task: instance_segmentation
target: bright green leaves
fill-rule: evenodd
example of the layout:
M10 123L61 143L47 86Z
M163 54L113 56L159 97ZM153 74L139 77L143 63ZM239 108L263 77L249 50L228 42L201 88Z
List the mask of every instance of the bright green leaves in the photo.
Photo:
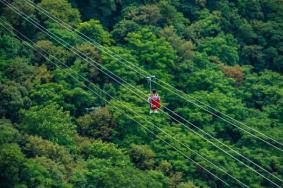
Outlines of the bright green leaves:
M202 52L206 53L210 56L219 58L220 60L226 64L230 65L234 65L238 63L239 61L238 49L239 47L236 40L232 35L224 35L223 33L218 35L218 36L213 38L211 37L206 38L200 41L200 44L198 45L198 49Z
M120 149L115 145L111 143L104 143L100 141L94 141L84 145L87 146L80 149L86 160L82 170L78 170L72 177L72 181L73 185L81 187L96 187L100 186L105 187L131 187L129 188L135 187L139 184L139 187L148 187L146 186L161 187L167 185L167 179L160 172L156 171L140 171L133 167L128 156Z
M133 53L137 56L139 63L147 69L151 69L152 72L155 73L158 78L170 79L170 76L164 72L171 72L173 67L175 67L176 55L175 51L169 44L169 43L162 38L158 38L151 32L147 29L143 29L137 32L129 33L126 39L128 43L129 48L133 50ZM159 71L163 70L163 74Z
M140 30L140 31L128 34L127 41L132 49L136 51L133 52L138 56L140 63L144 64L144 66L148 68L159 69L165 69L165 68L173 66L175 62L176 56L174 50L164 39L160 39L156 37L153 33L146 29L145 29Z
M122 167L111 164L109 161L100 159L101 160L87 160L87 166L86 170L81 171L75 174L73 178L74 184L75 186L84 187L94 187L117 188L123 187L128 188L133 188L137 186L137 185L142 188L151 187L165 187L167 184L167 179L159 172L154 171L150 171L146 172L138 170L130 166L126 166Z
M144 81L142 76L137 73L138 70L133 66L140 66L136 58L127 50L121 47L112 47L111 50L116 53L120 55L119 56L128 61L121 61L117 60L117 57L105 52L102 53L101 57L105 67L116 75L122 78L126 81L130 83L136 83L140 81ZM116 82L115 81L103 74L102 77L106 79L103 80L111 79L111 82ZM145 70L141 66L140 69Z
M36 187L41 187L58 186L61 184L62 178L59 174L58 171L53 172L53 174L49 171L52 171L48 169L51 168L47 165L41 164L37 161L42 160L42 163L48 160L49 159L43 158L36 158L35 160L33 159L27 160L22 169L22 173L23 173L21 177L24 184L20 184L23 186L26 185Z
M72 31L67 30L67 29L62 26L58 24L49 24L48 30L49 34L46 33L46 39L47 39L54 42L54 44L58 44L60 46L66 46L68 50L71 46L82 43L82 39L79 38L77 34ZM53 37L50 36L54 35L53 36ZM56 37L58 38L55 38Z
M95 105L96 99L96 98L92 92L86 91L81 88L78 87L71 90L68 90L64 91L64 97L66 102L64 105L64 107L72 112L72 114L76 115L80 115L85 110L84 108L92 107Z
M69 84L63 81L62 81L58 83L50 83L38 85L31 91L31 97L34 102L38 105L44 105L52 103L55 103L60 105L66 110L70 111L72 115L79 115L86 110L84 109L87 108L91 107L95 105L97 101L96 99L97 99L91 91L84 90L83 88L84 84L81 86L75 79L74 81L72 77L66 77L70 74L67 75L62 72L60 72L62 77L64 76L66 80L69 79ZM71 82L73 81L74 83Z
M63 86L55 83L49 83L47 84L39 85L35 87L35 90L32 90L31 93L32 100L37 104L47 104L51 102L56 103L58 103L63 100L62 91L64 88Z
M72 156L68 153L68 149L55 143L45 140L40 137L36 136L25 136L25 145L23 146L23 150L29 158L24 165L22 172L22 177L21 175L22 180L26 185L41 186L61 186L66 185L67 180L66 176L72 174L75 163L72 159Z
M235 1L223 0L219 1L197 0L146 0L142 1L124 0L90 0L86 1L66 0L42 0L34 2L74 28L70 31L27 3L17 0L12 0L11 4L54 34L65 41L71 49L81 53L82 58L77 56L34 27L22 18L7 8L1 7L1 16L21 32L31 38L34 43L35 51L25 47L15 35L8 34L3 27L0 31L0 116L10 120L0 120L0 180L4 187L165 187L222 187L221 183L203 169L165 143L160 138L170 143L197 162L225 180L233 187L238 187L230 177L224 175L196 153L198 152L252 187L271 187L259 176L242 167L195 133L201 128L224 143L247 156L280 177L283 168L280 154L271 150L268 146L230 124L208 113L156 84L152 84L161 97L162 106L177 113L196 125L186 128L177 123L176 118L169 118L167 113L149 114L148 85L144 70L157 77L157 83L162 84L161 80L185 92L182 96L189 100L196 99L212 107L281 142L283 137L282 132L283 115L282 76L271 71L265 71L266 68L282 72L282 7L278 0L239 0ZM99 70L96 66L101 65L132 85L117 83ZM72 31L80 32L103 46L95 46L84 40ZM80 13L68 3L80 8L83 17L80 21ZM209 107L209 110L222 117L221 113ZM123 58L122 63L117 60L118 56ZM109 95L102 92L98 88L104 89ZM103 97L93 96L96 92ZM108 49L102 49L105 45Z
M220 71L212 70L202 70L193 72L185 77L183 81L182 79L184 85L186 85L186 90L188 90L188 92L199 91L197 90L210 91L216 90L225 91L229 91L230 88L231 90L231 86L229 86L229 79L226 79L224 75Z
M110 35L107 31L105 31L99 20L92 19L90 20L79 24L78 31L82 33L88 37L92 39L98 43L104 45L109 45L111 44L111 40Z
M112 143L105 143L100 140L98 140L90 143L86 149L85 147L82 151L84 155L85 159L101 159L108 160L108 162L110 162L116 165L120 165L122 166L126 164L129 165L130 162L128 156L126 156L122 150L118 148L118 146Z
M268 134L274 138L277 138L277 140L281 140L282 136L282 98L283 100L282 81L283 77L279 74L271 71L265 71L258 74L251 74L247 76L245 84L242 89L243 91L243 95L244 101L249 107L254 109L254 113L247 121L248 124L254 127L258 130L265 130Z
M22 169L22 178L23 182L27 185L32 185L36 187L38 186L49 187L69 187L67 183L65 178L66 170L59 164L46 157L39 157L31 159L30 159L25 163L23 168Z
M71 123L71 119L69 113L63 111L58 105L51 104L46 106L40 107L41 106L32 107L31 109L22 112L23 114L22 124L20 126L21 129L30 134L37 135L54 142L59 144L66 145L72 145L75 133L75 126Z

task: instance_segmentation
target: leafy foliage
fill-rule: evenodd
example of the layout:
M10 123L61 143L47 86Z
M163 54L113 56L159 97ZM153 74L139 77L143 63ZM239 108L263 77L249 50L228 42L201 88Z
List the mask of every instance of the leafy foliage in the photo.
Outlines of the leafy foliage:
M64 112L60 109L58 105L51 104L43 107L37 106L33 107L27 111L23 111L23 115L22 124L20 128L28 133L41 136L44 138L57 143L65 145L69 145L73 143L73 139L75 132L75 126L71 123L69 114Z
M173 188L226 187L221 181L206 170L208 170L227 182L230 187L240 187L239 183L217 169L211 162L225 170L231 175L251 187L275 187L272 183L242 165L227 155L239 152L277 177L283 179L282 153L256 138L260 132L283 144L283 5L281 0L218 0L122 0L38 0L33 2L61 21L59 23L40 9L30 5L29 1L9 0L10 5L23 13L24 17L17 14L10 7L0 4L0 18L10 25L0 23L0 187L106 187L154 187ZM152 87L158 90L165 111L152 115L148 115L148 83L146 79L147 74L155 75L158 83L152 83ZM246 163L282 186L282 182L248 162ZM228 124L223 113L242 122L238 123ZM164 81L175 87L181 92L165 89ZM40 24L44 29L36 28L28 19ZM91 44L89 40L83 40L82 35L91 38L95 45ZM221 144L231 147L235 151L229 150ZM31 39L27 40L19 32ZM223 146L221 151L215 146ZM245 161L243 157L237 156L240 160ZM211 107L202 107L206 103ZM211 135L204 135L203 130ZM273 143L282 149L281 145ZM207 113L209 109L213 114ZM249 130L250 134L243 130Z

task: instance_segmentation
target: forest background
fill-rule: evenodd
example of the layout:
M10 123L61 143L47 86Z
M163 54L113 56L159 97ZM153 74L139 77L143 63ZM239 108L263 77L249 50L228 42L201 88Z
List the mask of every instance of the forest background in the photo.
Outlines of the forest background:
M283 187L283 77L283 0L94 0L25 0L0 0L0 187L6 188L45 187L162 187L186 188L205 187ZM158 91L161 97L163 109L159 114L149 115L149 107L146 101L149 94L147 75L154 75L158 78L153 85ZM111 79L106 71L116 74ZM168 83L177 89L169 88L163 83Z

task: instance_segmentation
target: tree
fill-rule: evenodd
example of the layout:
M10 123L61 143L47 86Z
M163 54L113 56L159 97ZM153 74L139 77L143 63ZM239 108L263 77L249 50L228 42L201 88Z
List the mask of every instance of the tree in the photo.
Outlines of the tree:
M243 85L245 93L246 93L245 100L247 106L255 108L260 110L269 105L276 104L282 97L282 81L283 77L279 74L271 71L264 71L258 74L250 74L246 79L245 85ZM256 82L258 84L252 84Z
M55 63L59 65L57 66L63 66L62 63L67 63L67 62L70 57L70 53L63 48L59 46L55 46L51 41L47 40L40 40L35 43L36 52L35 53L34 60L33 62L38 64L41 65L43 64L46 65L49 70L54 70L56 67ZM47 59L41 55L42 54L48 58L49 59Z
M14 0L10 3L10 7L6 6L3 11L5 16L9 22L10 23L16 28L17 28L25 35L31 38L33 38L37 30L37 29L31 22L30 24L30 20L33 20L38 21L36 15L36 11L34 7L32 6L27 2L23 2L20 0ZM25 17L26 19L22 18ZM28 20L29 18L29 22Z
M43 0L37 5L48 11L48 14L50 14L58 19L59 19L72 25L72 26L76 26L79 22L80 24L80 14L78 10L71 7L71 3L70 5L67 0ZM41 22L43 22L47 25L48 25L54 22L54 21L41 12L38 12L39 16Z
M249 64L253 66L254 66L255 70L262 70L266 66L265 63L263 51L263 47L259 45L245 45L241 50L241 64Z
M6 119L0 119L0 146L1 144L10 143L16 143L20 141L21 136L18 130L14 128L14 127L10 121Z
M102 45L109 45L111 44L111 40L110 35L107 31L105 31L99 20L92 19L90 20L79 24L78 31L82 33L98 43Z
M37 186L52 187L70 187L66 181L67 177L67 173L61 165L45 157L38 157L27 160L23 165L21 177L22 181L29 187Z
M250 187L274 187L271 183L239 163L225 153L218 146L224 149L222 143L248 158L282 180L283 165L281 153L254 137L266 139L252 128L283 144L283 47L283 5L280 0L104 0L36 0L32 2L48 11L49 16L26 1L16 0L8 0L7 3L22 12L21 17L7 6L0 6L0 15L5 27L0 27L0 188L57 187L65 188L74 187L90 188L95 187L160 187L169 188L221 187L226 186L212 174L226 181L230 187L240 187L239 182L233 180L230 175L236 178ZM148 114L149 108L147 99L149 95L147 76L155 75L156 79L153 85L161 97L162 108L158 114ZM64 47L45 33L30 24L26 19L32 19L49 31L66 42ZM226 122L228 116L241 122L230 124ZM114 80L104 73L105 69L116 75ZM81 39L82 34L94 40L94 45L88 40ZM64 28L63 22L72 26L71 30ZM216 166L223 168L229 175L221 172ZM81 58L71 51L79 51ZM27 36L30 40L26 40L19 32ZM247 165L252 164L240 157ZM167 88L168 84L178 89ZM50 17L55 16L60 23ZM27 47L32 44L34 49Z
M46 168L42 165L36 162L37 161L33 159L29 159L23 164L21 178L23 184L20 185L24 185L27 187L44 187L55 186L55 182L52 178L47 168Z
M45 65L42 65L38 67L35 72L35 76L34 80L35 84L43 84L47 83L51 81L53 75L51 73L47 68Z
M74 141L75 127L71 122L70 116L68 112L64 112L58 105L51 104L44 106L38 106L32 107L28 110L22 112L23 116L21 126L18 127L29 134L37 135L56 143L64 145L72 145Z
M148 146L144 145L133 145L131 148L130 152L130 156L133 163L139 168L143 170L146 169L152 169L154 165L154 160L155 154Z
M127 60L127 62L126 62L122 60L122 61L106 53L102 53L102 62L104 63L104 67L118 76L130 83L138 83L143 81L141 77L142 76L137 75L136 68L133 66L139 66L139 63L136 57L128 50L124 48L118 47L112 47L111 50L116 53L122 58ZM109 79L113 82L115 82L107 76L103 74L101 74L96 80L102 83ZM143 69L143 66L139 68ZM99 80L97 79L100 78Z
M179 79L181 82L182 87L184 87L186 92L191 92L203 90L201 91L206 91L221 90L219 91L229 92L230 89L232 89L230 84L234 82L230 79L226 78L224 74L221 71L213 69L200 69L202 70L198 70L182 75Z
M84 136L87 136L93 138L99 138L107 141L111 140L111 137L114 126L114 122L112 116L108 110L107 108L101 108L99 109L91 112L77 119L79 132Z
M13 80L18 83L28 88L31 88L33 84L33 82L32 84L35 74L35 67L32 66L27 59L17 58L16 58L11 62L9 64L3 72L4 72L8 79Z
M18 184L20 181L20 172L23 164L25 160L25 158L20 148L17 144L2 144L0 148L0 164L1 174L0 172L1 187L4 187L11 188Z
M264 108L264 109L270 116L270 118L274 118L279 120L282 124L283 122L283 98L281 98L275 103L277 104L270 105Z
M208 37L200 41L198 48L201 52L207 53L210 56L215 56L219 58L220 60L226 64L230 65L234 65L238 63L239 62L238 47L237 41L236 41L232 35L226 35L222 34L220 34L216 37Z
M74 116L78 116L85 112L87 108L95 106L97 99L94 95L93 97L93 93L87 90L83 90L82 88L78 87L68 90L66 90L63 92L65 103L64 105L65 109L70 111Z
M24 108L28 108L31 104L31 101L29 97L28 98L28 93L27 89L19 84L12 81L8 81L4 84L0 83L0 115L4 117L10 118L16 121L18 117L18 113L21 108L26 109Z
M187 182L185 183L181 183L176 187L179 188L199 188L199 187L195 185L191 182Z
M89 58L95 60L99 62L101 62L101 55L99 50L100 49L90 44L84 43L82 44L80 44L76 46L76 49L80 51L83 55L84 58ZM96 33L95 30L94 33Z
M124 8L122 12L122 18L126 20L131 20L142 25L149 25L160 26L173 25L180 33L184 33L185 26L188 22L188 21L181 12L178 12L176 8L169 3L168 3L164 1L160 1L159 3L143 4L145 5L137 6L135 5Z
M100 19L103 24L104 25L110 28L112 27L112 26L118 19L122 4L124 4L124 1L103 0L92 0L86 1L72 0L75 5L81 10L81 15L82 13L83 20L88 20L93 18ZM92 11L95 10L97 11Z
M162 78L166 80L170 79L169 71L173 71L172 67L175 67L176 55L175 51L169 43L162 38L158 38L151 32L147 29L143 28L139 32L129 33L126 39L129 47L137 57L137 58L141 65L145 67L145 69L151 69L151 72L161 79Z
M156 159L158 162L159 157L171 164L173 168L167 173L170 175L170 182L173 187L180 183L184 179L194 179L194 176L198 176L198 184L208 185L202 180L206 178L205 172L198 172L196 167L194 163L190 162L187 157L181 155L177 152L170 145L163 142L162 140L171 143L177 148L181 151L185 152L188 157L192 157L193 153L181 146L184 144L193 149L198 149L202 148L205 144L198 136L190 132L186 129L182 129L180 126L177 125L169 127L166 127L161 130L164 130L157 135L162 139L156 139L149 144L156 154ZM175 141L169 136L167 134L173 136L179 140L179 143Z
M149 187L165 187L168 185L168 181L161 173L154 171L144 172L136 169L130 166L127 166L123 168L114 165L110 163L106 160L100 159L94 160L88 160L87 163L86 169L77 172L73 177L73 183L75 186L86 187L91 187L91 186L95 187L116 188L121 187L132 188L138 185L142 188Z
M178 60L182 62L192 58L192 57L194 53L195 47L192 41L187 41L178 36L175 29L172 27L165 27L160 33L160 35L166 39L176 50L178 56Z
M107 162L110 162L116 165L121 166L125 165L129 165L130 161L128 156L125 155L123 150L119 148L116 144L111 143L107 143L100 140L96 140L94 141L90 141L86 147L82 147L80 151L85 160L86 159L96 159L107 160Z
M128 20L132 20L140 24L157 25L161 23L162 16L160 10L160 9L157 5L147 4L149 5L139 6L141 7L134 6L126 7L128 8L124 9L123 14L124 19Z
M62 164L65 166L71 165L72 159L66 148L55 143L45 140L40 137L36 136L26 136L25 139L25 146L23 147L23 151L25 152L28 157L45 157Z
M282 4L280 4L278 0L272 0L270 1L265 0L261 1L261 6L265 8L262 8L262 10L266 18L267 17L269 19L277 21L282 21L283 16L282 12L283 8Z
M182 35L186 32L185 29L188 24L190 21L186 18L185 17L182 12L178 11L176 7L172 5L174 4L173 3L169 3L165 1L160 1L159 4L160 12L162 15L162 26L174 26L178 32L178 34L182 34Z
M200 110L197 106L193 105L189 108L183 107L176 108L176 112L187 119L188 119L198 127L206 129L206 131L213 135L216 133L217 136L223 139L225 139L235 143L239 141L243 135L243 132L233 126L209 113L204 110ZM244 104L241 100L228 94L224 94L216 90L210 93L202 91L200 92L194 92L191 96L191 98L195 98L212 107L231 117L236 119L242 121L246 120L249 116L251 112L248 108L246 108ZM218 113L210 109L210 111L217 114ZM187 98L190 99L190 97Z
M139 30L141 26L134 21L130 20L121 20L121 21L114 25L113 30L112 29L111 33L116 42L126 43L125 42L125 38L129 32L135 32Z
M93 107L97 101L95 96L93 96L93 93L88 91L81 88L82 83L78 82L68 73L64 72L60 70L54 72L54 79L61 80L58 84L53 82L45 84L37 85L34 87L30 94L33 101L38 105L47 105L51 103L55 103L61 106L68 111L73 115L78 116L82 114L86 111L86 108ZM68 81L70 83L66 83L64 80ZM76 79L80 79L77 75ZM67 69L66 71L71 71ZM69 69L73 70L72 68Z
M277 71L282 71L282 65L281 61L282 57L281 53L277 50L281 48L279 47L278 46L278 42L280 43L282 36L283 25L281 24L278 25L272 21L268 21L266 22L258 20L252 22L254 29L255 30L257 34L259 39L258 43L261 48L262 51L261 51L263 59L263 66Z
M200 12L200 16L199 20L198 20L187 27L186 30L188 32L184 33L184 34L186 38L191 39L194 41L197 41L202 38L207 37L214 37L218 35L221 31L220 17L220 13L217 11L211 12L210 14L209 10L205 9L201 11Z
M16 57L21 49L22 49L22 45L19 40L12 36L8 34L4 33L0 33L1 38L0 39L0 55L3 57L7 57L9 58Z
M236 3L238 3L239 10L242 15L246 18L251 19L262 19L264 15L263 14L261 5L260 1L252 1L240 0L240 1Z
M241 83L243 81L244 77L244 73L242 67L238 65L232 66L234 67L222 65L221 67L225 75L234 79L239 83Z
M42 39L50 40L51 41L55 44L59 44L60 45L65 46L65 48L70 49L71 47L82 43L82 40L77 33L71 30L71 31L64 27L59 23L50 23L48 27L48 30L49 34L43 33L44 39L42 36ZM50 36L50 33L52 33L53 37ZM72 49L71 49L71 50L75 51Z

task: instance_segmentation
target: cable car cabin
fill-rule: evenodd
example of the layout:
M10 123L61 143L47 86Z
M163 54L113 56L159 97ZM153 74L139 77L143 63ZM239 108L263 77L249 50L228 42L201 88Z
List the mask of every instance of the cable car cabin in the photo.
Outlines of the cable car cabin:
M160 102L160 98L156 90L152 90L152 92L148 100L148 101L150 105L150 114L153 113L159 113L158 111L161 106Z

